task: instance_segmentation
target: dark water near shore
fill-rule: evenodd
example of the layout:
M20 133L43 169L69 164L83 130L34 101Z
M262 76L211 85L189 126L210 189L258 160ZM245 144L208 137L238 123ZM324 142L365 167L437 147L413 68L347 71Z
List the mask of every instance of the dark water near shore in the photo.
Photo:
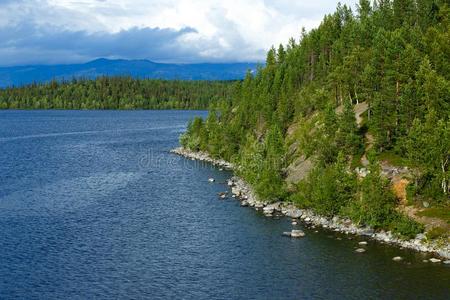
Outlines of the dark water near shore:
M176 146L187 120L205 112L153 111L120 112L116 111L0 111L0 299L74 299L392 299L448 299L450 292L450 267L423 262L424 255L370 242L365 254L354 254L358 240L324 231L316 232L306 229L306 238L298 240L283 238L281 233L292 228L288 219L268 219L251 209L241 208L236 200L219 200L216 193L227 190L225 181L232 174L169 154L168 150ZM404 261L397 263L391 260L396 255L404 256ZM208 184L208 177L217 178L216 184Z

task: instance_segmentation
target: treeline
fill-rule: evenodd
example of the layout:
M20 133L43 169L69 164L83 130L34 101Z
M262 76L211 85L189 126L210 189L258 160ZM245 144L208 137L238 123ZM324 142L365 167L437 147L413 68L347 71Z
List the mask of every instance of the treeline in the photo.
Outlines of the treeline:
M407 190L409 202L425 200L435 206L449 206L450 151L450 30L448 0L380 0L376 1L360 0L355 13L349 7L339 5L335 13L326 16L319 27L309 32L302 30L300 40L291 39L288 44L273 48L267 54L266 66L253 76L249 74L236 90L231 100L222 101L212 110L206 120L196 119L191 122L180 142L187 148L201 150L240 164L240 174L251 183L262 198L273 200L292 200L304 207L311 207L326 215L344 215L359 223L394 230L406 236L412 236L421 230L421 226L396 211L397 201L387 180L380 175L380 161L384 156L408 166L413 170ZM308 176L289 189L286 185L286 167L299 158L312 160L315 166ZM368 107L357 124L354 108L362 104ZM363 178L355 173L355 168L365 166L369 174Z
M0 89L0 109L207 109L210 103L228 99L233 88L234 82L228 81L192 81L136 79L129 77L100 77L94 80L75 79L64 82L53 81L43 84L33 84L25 86Z

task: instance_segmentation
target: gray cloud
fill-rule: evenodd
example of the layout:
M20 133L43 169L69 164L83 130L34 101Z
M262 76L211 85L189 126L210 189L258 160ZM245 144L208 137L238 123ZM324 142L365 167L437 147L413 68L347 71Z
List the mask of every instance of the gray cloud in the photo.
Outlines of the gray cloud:
M180 38L191 33L196 33L195 29L187 27L179 30L155 28L139 28L135 27L115 33L101 32L89 33L85 31L72 31L64 29L37 26L31 23L23 23L19 26L0 28L0 38L1 42L0 51L1 63L12 65L19 63L54 63L63 61L70 62L83 61L100 57L138 59L146 58L158 61L169 61L177 58L190 57L194 60L198 59L192 49L182 44ZM27 59L26 55L30 55Z

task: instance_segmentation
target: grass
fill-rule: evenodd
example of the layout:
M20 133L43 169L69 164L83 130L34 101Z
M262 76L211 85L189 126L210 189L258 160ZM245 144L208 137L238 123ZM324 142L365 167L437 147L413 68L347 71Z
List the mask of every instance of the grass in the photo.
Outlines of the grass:
M435 227L427 232L426 235L428 239L435 239L447 236L448 234L448 233L447 229L440 227Z
M392 151L387 151L380 153L378 156L379 160L383 161L387 161L390 164L396 166L407 166L407 162L406 159L401 156L397 154Z
M450 207L434 207L432 208L426 209L422 211L417 213L418 216L430 217L437 218L444 220L447 224L450 224Z
M354 169L357 167L362 167L361 159L363 155L363 153L359 153L357 154L352 157L351 164L351 168Z

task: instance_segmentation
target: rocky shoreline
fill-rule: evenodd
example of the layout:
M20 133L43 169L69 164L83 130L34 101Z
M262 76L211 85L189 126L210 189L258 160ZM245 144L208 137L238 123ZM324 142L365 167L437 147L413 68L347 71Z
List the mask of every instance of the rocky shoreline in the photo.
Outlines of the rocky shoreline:
M355 235L364 236L384 243L396 245L405 248L437 255L442 259L432 258L428 261L436 263L446 260L443 262L450 265L450 245L447 243L443 245L436 241L428 241L424 234L417 235L415 239L407 240L398 239L391 231L376 231L369 227L360 227L352 223L351 220L336 216L332 218L328 218L315 214L311 209L300 209L291 203L282 202L270 203L259 200L253 191L250 185L240 178L235 176L228 180L228 185L231 189L232 197L241 200L241 206L254 208L263 211L264 215L270 217L278 215L292 218L293 225L300 221L313 228L317 226L330 230L350 235ZM216 166L230 170L234 170L234 165L224 160L214 159L204 152L195 152L182 148L176 148L169 152L191 159L210 163ZM284 235L296 238L305 236L300 230L293 230L282 234ZM356 251L362 253L364 249L360 248Z

